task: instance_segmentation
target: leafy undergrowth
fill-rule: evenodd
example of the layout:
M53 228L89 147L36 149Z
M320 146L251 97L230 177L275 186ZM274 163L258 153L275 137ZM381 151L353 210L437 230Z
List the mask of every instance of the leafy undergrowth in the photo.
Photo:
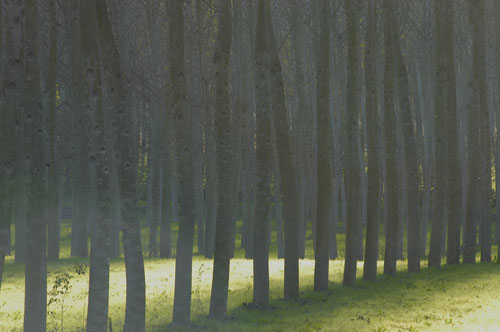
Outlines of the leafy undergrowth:
M297 303L286 303L281 300L283 292L283 260L276 260L276 246L272 246L270 269L271 306L267 311L252 308L252 261L244 259L242 249L237 249L231 264L228 307L228 317L221 322L207 319L212 275L212 261L195 255L193 265L192 318L191 331L253 331L274 332L283 331L364 331L368 332L399 331L500 331L500 265L493 263L483 263L474 265L444 266L439 270L425 268L426 262L422 262L423 270L420 274L406 274L406 261L398 262L398 276L394 278L381 275L375 283L359 280L355 288L342 288L343 260L330 261L330 294L319 294L312 291L314 264L312 258L312 241L308 240L305 260L300 261L301 300ZM87 259L69 258L69 229L65 224L62 231L62 259L58 262L50 262L48 266L48 290L50 291L57 280L61 281L62 273L68 273L69 285L66 292L54 292L58 297L49 307L50 314L48 319L49 331L61 331L61 314L64 314L64 332L82 331L85 321L87 307L88 273L80 274L88 263ZM173 301L175 261L171 259L145 259L147 287L147 331L158 332L167 330L186 331L170 327ZM7 258L0 298L0 332L22 331L24 298L24 265L13 263L13 256ZM125 271L123 258L111 261L110 284L110 317L114 331L121 331L125 309ZM344 236L339 233L338 238L340 256L344 245ZM362 276L362 261L358 265L358 276ZM143 240L147 238L148 229L144 229ZM382 272L383 262L379 261L379 272ZM64 299L64 310L60 305Z

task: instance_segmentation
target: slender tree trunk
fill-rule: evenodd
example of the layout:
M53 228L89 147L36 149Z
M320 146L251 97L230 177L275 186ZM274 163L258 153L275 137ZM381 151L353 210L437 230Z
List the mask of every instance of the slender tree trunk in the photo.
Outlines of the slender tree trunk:
M87 224L89 209L89 190L90 172L88 160L88 140L87 123L83 101L83 64L82 53L81 18L79 14L79 2L76 0L70 1L70 14L74 21L70 28L69 46L69 50L71 69L71 95L72 105L75 115L75 142L74 173L73 200L73 209L71 233L71 256L82 257L88 257Z
M7 64L14 53L12 46L11 26L7 23L5 31L4 29L3 8L0 8L0 60L2 63L0 66L0 98L0 117L2 120L0 123L0 179L1 186L0 193L0 291L1 289L5 259L9 251L12 211L13 199L12 201L14 173L20 167L16 167L15 138L14 128L15 122L14 113L11 108L14 104L16 100L15 95L20 92L17 88L7 90L7 87L13 82L12 78L18 79L19 77L12 76ZM4 31L7 38L4 45ZM4 47L8 45L10 48Z
M28 201L26 247L24 332L46 331L47 291L46 250L46 201L44 141L44 111L41 107L40 74L38 59L38 10L36 0L27 0L25 9L20 6L14 6L13 21L17 21L19 25L23 22L25 23L25 34L24 42L25 57L24 98L25 116L24 127L25 159L29 160L29 168L30 180ZM25 15L23 21L22 16L23 10ZM18 26L19 32L22 27Z
M360 174L359 167L360 163L358 150L359 116L360 103L359 82L359 72L358 68L359 64L358 33L357 20L360 2L356 1L350 1L346 3L347 28L347 52L348 54L346 100L347 138L347 150L348 166L345 170L347 178L347 210L346 233L346 253L343 284L346 286L354 286L356 280L357 248L360 224Z
M271 157L272 147L271 128L269 72L270 67L269 60L269 49L266 37L266 25L267 21L265 16L267 12L268 1L263 0L259 0L258 3L256 43L255 48L256 78L256 156L256 193L254 239L253 268L254 276L253 281L253 300L256 307L265 308L269 305L269 228L271 169Z
M81 20L82 26L85 71L86 77L86 107L94 119L91 132L91 150L89 161L95 173L95 214L92 213L90 262L88 308L86 332L107 332L109 297L109 261L110 239L111 197L111 154L112 147L108 108L103 99L101 90L103 79L101 69L102 65L100 55L98 36L97 1L91 0L82 5L82 16Z
M1 122L10 125L8 117L10 113L6 112L7 108L5 104L5 87L8 82L7 73L5 66L6 60L6 52L4 47L3 28L4 24L3 13L3 5L0 5L0 67L0 74L3 78L0 78L0 117L5 120ZM7 196L5 190L0 190L0 269L0 292L1 289L5 259L8 249L8 239L10 232L10 216L5 216L4 203ZM7 146L6 137L6 134L11 131L6 131L7 127L4 126L0 127L0 140L2 141L0 144L0 164L6 164L7 160L7 154L5 150ZM7 186L6 175L3 170L0 169L0 183L5 189Z
M480 143L479 147L480 153L480 170L478 174L480 178L480 232L481 262L491 262L491 228L492 224L491 207L491 194L492 190L491 185L492 181L491 166L491 149L489 124L490 120L488 108L488 95L486 65L486 32L485 9L486 3L482 0L479 1L474 1L475 10L477 10L477 17L473 22L474 26L477 26L477 33L473 27L477 40L477 54L478 58L476 63L478 66L473 69L474 75L478 75L477 79L479 98L479 137Z
M456 93L455 72L453 42L453 32L454 2L451 0L446 0L444 8L444 42L445 40L444 51L446 59L445 65L446 67L446 102L447 104L445 112L446 124L447 149L447 227L448 231L447 242L447 264L460 264L460 207L461 183L460 168L458 153L458 127Z
M399 224L398 219L399 215L398 210L398 187L397 180L396 151L397 147L396 138L396 116L394 108L394 53L393 38L394 12L392 0L384 0L384 34L385 56L384 91L384 104L385 112L384 116L385 142L385 155L386 179L384 188L386 192L386 197L384 205L387 214L384 267L384 274L391 275L396 275L397 246L398 226Z
M210 317L221 318L226 314L227 306L230 261L234 239L232 214L233 214L232 206L233 202L232 195L232 185L231 181L233 172L232 167L232 130L229 93L229 60L232 37L232 18L230 0L218 0L218 24L216 44L214 53L216 106L216 130L217 152L216 160L218 180L217 185L217 218L215 240L214 265L210 306Z
M11 51L6 55L8 60L4 63L15 63L20 65L8 67L8 76L9 84L17 88L5 91L10 92L8 96L9 108L16 109L15 114L11 114L14 118L15 123L23 123L24 115L24 111L20 104L23 92L22 87L23 67L24 59L22 26L20 26L18 10L19 10L11 1L5 14L6 18L7 28L4 32L6 48L5 46L4 51ZM26 168L19 161L24 160L25 155L24 136L24 130L23 126L12 126L11 128L18 128L12 133L16 136L13 142L16 150L17 167L15 175L15 190L13 194L13 222L15 225L15 263L21 263L25 262L26 256L26 236L27 228L26 221L27 213L26 209L27 189L27 179Z
M170 40L169 50L170 56L170 74L171 102L176 130L177 167L179 174L179 198L180 214L175 275L175 286L173 316L172 323L176 325L189 325L191 309L192 263L195 223L194 181L192 175L193 164L192 159L192 142L191 137L192 123L192 115L187 106L187 98L185 82L184 57L184 23L182 2L175 0L168 1Z
M436 2L436 37L437 43L436 50L437 68L436 72L435 89L436 94L435 99L435 133L436 143L435 152L436 168L434 204L434 211L432 221L431 240L429 254L429 266L436 267L441 266L443 226L445 217L444 213L446 189L446 181L447 171L445 167L446 163L446 143L445 139L446 121L445 115L446 99L445 52L444 45L445 42L444 27L442 19L444 12L445 2Z
M268 20L267 27L267 34L270 53L270 59L272 106L273 121L275 130L280 172L284 203L285 235L284 292L284 296L285 300L297 300L299 296L299 271L298 258L300 207L297 187L297 167L291 143L291 134L289 128L287 116L287 110L284 95L284 86L281 65L277 45L275 40L271 14L270 9L268 4L266 19Z
M500 136L498 132L500 128L500 109L497 105L497 111L495 115L497 127L496 146L495 180L496 188L496 229L498 235L496 238L498 243L500 243L500 193L499 195L500 187L500 182L499 178L500 174ZM500 2L496 1L495 4L496 23L495 27L496 35L496 46L497 52L500 51ZM497 69L496 76L497 74L497 79L500 83L500 58L497 57ZM497 85L497 96L500 96L500 85ZM499 244L498 249L497 257L500 257L500 246Z
M332 138L330 112L330 64L330 29L329 18L330 8L327 2L323 0L320 12L320 37L317 45L319 54L316 68L317 72L317 117L318 121L317 132L318 153L317 168L317 193L316 234L315 257L314 284L314 291L328 291L329 262L329 246L331 209L333 172L332 165L332 148L331 144Z
M363 276L364 280L375 280L377 273L377 267L379 240L379 221L378 223L380 202L379 191L380 182L379 143L379 126L377 84L376 60L377 48L377 29L376 4L374 0L370 0L369 7L367 34L366 38L367 42L367 46L365 52L365 72L367 124L368 168L368 196L366 240Z
M398 73L398 95L403 129L406 171L406 179L407 223L408 227L407 238L408 268L408 272L420 272L420 229L419 208L420 204L419 193L419 186L420 180L419 167L417 155L417 146L411 107L408 77L408 72L403 57L396 29L394 33L395 54L397 59L397 66L395 69ZM401 243L403 236L403 230L400 228Z
M480 201L478 196L480 185L479 176L481 169L481 151L478 147L480 143L479 131L480 113L481 106L485 101L481 99L480 88L480 82L483 78L481 74L481 67L485 60L484 45L484 9L482 0L469 0L469 20L472 26L472 33L473 45L472 49L473 63L470 86L472 87L471 92L470 104L468 106L468 137L467 141L468 147L468 175L467 206L464 235L464 248L463 259L464 263L475 263L476 253L477 230Z
M49 154L48 158L50 166L48 172L47 212L48 232L48 249L47 256L48 260L58 260L60 248L60 222L58 212L58 191L60 175L58 173L58 162L57 149L56 145L58 132L58 123L56 111L56 88L57 66L57 26L56 5L55 1L49 1L49 61L47 78L48 104L48 115L49 119L48 124L48 136Z

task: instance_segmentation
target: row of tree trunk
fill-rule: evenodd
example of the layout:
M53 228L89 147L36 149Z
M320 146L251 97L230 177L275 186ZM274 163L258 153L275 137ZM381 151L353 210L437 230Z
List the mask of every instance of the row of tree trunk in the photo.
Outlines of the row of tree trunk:
M488 9L500 10L483 0L417 2L408 8L395 0L292 2L288 19L280 2L261 0L256 2L147 0L142 7L135 1L74 0L66 1L3 0L0 9L1 81L0 116L0 285L6 257L10 252L11 219L15 224L15 261L25 263L26 285L24 331L37 331L46 326L47 261L60 259L61 209L71 204L71 256L90 257L87 332L108 330L109 260L120 256L119 234L121 230L128 284L124 331L145 331L145 278L140 218L145 214L149 232L147 252L150 257L176 257L173 324L186 325L190 320L193 249L196 237L198 253L214 259L210 317L224 317L227 309L230 262L235 250L236 220L242 218L241 244L254 266L254 302L257 307L269 306L269 254L273 207L279 258L284 258L284 300L299 299L299 258L304 258L309 227L312 231L315 261L314 290L329 290L329 260L337 257L336 233L346 231L344 286L355 286L358 260L364 260L363 279L376 280L381 220L385 234L384 274L395 275L397 259L402 259L405 229L409 272L419 272L427 248L428 220L432 220L428 266L440 267L445 250L448 264L475 263L478 236L482 261L491 261L492 229L492 162L498 170L498 136L492 123L493 87L500 73L489 74ZM173 222L180 224L174 253L171 227ZM496 156L492 158L492 138L496 139ZM405 11L413 27L404 27ZM139 202L146 200L146 209L141 212ZM459 49L471 40L471 49ZM63 192L71 192L70 204Z

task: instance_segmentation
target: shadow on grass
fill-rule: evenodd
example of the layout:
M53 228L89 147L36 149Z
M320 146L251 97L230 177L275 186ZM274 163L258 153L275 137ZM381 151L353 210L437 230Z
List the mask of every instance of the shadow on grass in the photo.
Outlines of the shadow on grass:
M281 300L272 300L268 310L258 310L248 304L244 304L230 312L223 321L217 321L206 318L200 318L193 321L189 329L172 328L176 331L310 331L372 331L376 332L391 331L420 331L428 329L433 324L449 324L451 328L457 322L452 319L480 308L484 294L492 292L492 278L500 282L499 265L492 263L482 263L473 265L444 266L440 269L424 268L420 274L410 274L402 271L395 277L380 275L377 281L369 282L359 279L356 288L343 287L339 284L333 284L327 294L313 292L310 286L301 293L301 299L296 303L286 303ZM150 326L153 331L164 331L166 327Z

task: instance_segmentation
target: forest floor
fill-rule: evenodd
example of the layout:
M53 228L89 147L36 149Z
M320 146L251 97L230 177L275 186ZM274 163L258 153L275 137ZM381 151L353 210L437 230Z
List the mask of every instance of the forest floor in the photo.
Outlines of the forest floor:
M500 265L493 263L483 263L474 265L444 266L440 270L428 269L426 261L422 261L423 271L419 274L407 274L405 261L398 262L398 277L386 277L381 274L376 282L362 282L362 261L358 265L358 282L355 288L342 288L343 259L330 261L330 274L331 286L329 294L319 294L312 291L314 265L311 240L309 240L305 259L300 261L300 301L296 303L286 303L281 300L283 291L283 260L276 259L276 247L271 248L270 270L271 308L265 311L252 308L252 261L244 259L243 250L237 249L231 264L228 309L228 317L222 322L207 319L212 275L212 261L199 256L194 256L193 267L192 322L191 331L219 331L223 332L258 331L365 331L370 332L415 331L500 331ZM68 272L70 289L64 297L64 309L61 301L53 303L49 306L50 315L48 319L49 331L61 331L61 317L66 332L82 331L85 322L88 285L88 274L78 275L74 270L75 266L84 266L88 264L88 259L69 258L69 224L62 225L61 261L48 263L48 291L50 291L58 273ZM147 288L147 331L157 332L165 331L172 317L175 259L149 259L145 261ZM0 332L22 331L24 296L24 265L13 263L13 256L8 256L0 297ZM123 259L111 260L110 283L110 316L114 331L121 331L125 309L125 270ZM344 235L338 234L339 256L343 257ZM383 262L379 261L379 273L383 272ZM145 227L143 237L146 241L148 229Z

